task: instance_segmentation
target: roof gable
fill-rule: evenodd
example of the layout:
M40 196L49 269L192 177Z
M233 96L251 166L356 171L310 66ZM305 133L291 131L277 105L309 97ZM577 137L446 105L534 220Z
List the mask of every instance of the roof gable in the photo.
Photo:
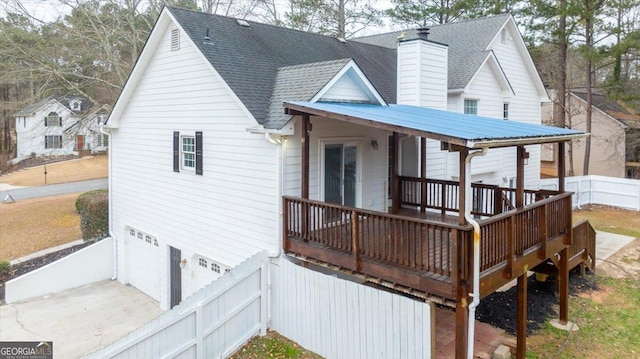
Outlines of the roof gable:
M293 117L284 113L283 102L288 101L300 101L321 102L325 101L338 102L354 102L378 104L386 105L385 102L352 59L341 59L329 61L290 66L280 68L277 73L269 105L269 109L266 120L262 124L264 128L280 129Z
M508 13L494 16L453 23L430 26L429 40L434 41L448 45L448 89L453 90L462 89L466 87L490 54L489 47L495 37L511 17ZM399 36L408 39L417 38L417 33L415 29L405 30L353 39L354 40L395 49Z
M269 106L279 69L288 66L351 58L355 60L386 102L395 102L396 50L350 41L340 41L335 38L248 21L248 26L240 25L234 18L202 13L170 7L166 7L185 32L259 123L263 124L268 120ZM208 31L211 41L203 41Z

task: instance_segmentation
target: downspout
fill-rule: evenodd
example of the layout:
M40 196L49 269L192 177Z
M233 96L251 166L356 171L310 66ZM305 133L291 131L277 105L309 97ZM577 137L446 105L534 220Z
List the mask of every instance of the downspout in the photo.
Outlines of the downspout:
M117 246L118 244L117 237L112 230L112 222L113 212L112 208L113 204L111 187L112 189L112 145L111 132L103 126L99 127L101 133L105 135L109 136L108 161L108 197L109 203L108 207L109 211L109 234L113 241L114 255L113 253L114 263L114 273L110 280L116 280L118 276L118 255Z
M280 185L278 189L278 212L280 218L283 212L282 207L282 203L281 199L284 192L284 151L283 147L287 140L280 137L274 139L271 133L265 133L264 135L266 140L273 144L277 146L278 168L277 172L280 178L279 183ZM270 258L276 258L280 256L282 246L278 245L276 250L268 254ZM281 238L282 228L282 218L278 222L277 232L278 238Z
M464 217L470 223L473 228L473 286L472 293L469 294L473 299L468 307L469 311L468 326L467 351L467 358L472 359L474 351L475 312L480 302L480 227L477 221L471 216L472 204L471 171L471 158L478 156L485 156L489 149L485 147L478 151L472 152L468 154L465 160L465 200Z

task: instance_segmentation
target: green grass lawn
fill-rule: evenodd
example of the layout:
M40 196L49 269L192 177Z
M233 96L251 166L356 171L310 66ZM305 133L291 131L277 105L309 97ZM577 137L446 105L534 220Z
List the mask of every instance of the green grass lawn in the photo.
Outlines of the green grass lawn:
M544 328L534 335L529 337L527 358L640 358L640 285L636 279L614 279L597 276L596 281L600 289L592 292L588 291L570 299L570 320L579 326L579 330L572 333L567 342L567 332L556 329L547 323Z

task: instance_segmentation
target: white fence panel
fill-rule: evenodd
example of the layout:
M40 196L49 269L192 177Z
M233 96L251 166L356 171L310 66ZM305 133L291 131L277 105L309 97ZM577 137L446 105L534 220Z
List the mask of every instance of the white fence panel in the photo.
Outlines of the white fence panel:
M573 199L573 204L574 208L579 208L584 205L589 204L599 204L613 206L640 211L640 180L610 177L593 175L587 176L565 177L565 190L574 192ZM558 190L558 179L544 179L540 181L540 188Z
M432 358L433 319L434 320L432 303L419 301L395 294L338 278L295 265L283 257L276 263L272 264L272 301L271 328L277 331L308 349L328 358Z
M113 265L113 238L106 238L87 247L40 268L13 279L7 282L5 298L7 303L12 303L69 289L111 278L114 272Z
M258 334L266 334L268 317L267 310L267 300L268 256L264 251L255 255L164 314L141 328L130 333L116 342L89 355L89 358L162 358L224 358L230 355L252 337Z

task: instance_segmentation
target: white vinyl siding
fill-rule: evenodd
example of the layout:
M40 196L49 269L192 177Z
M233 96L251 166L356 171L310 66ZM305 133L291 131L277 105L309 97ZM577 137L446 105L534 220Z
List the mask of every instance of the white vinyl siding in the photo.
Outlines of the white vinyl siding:
M398 68L397 77L398 91L397 100L398 104L403 104L441 109L447 109L447 73L448 59L446 46L422 41L399 42L398 53Z
M503 43L497 38L490 46L495 53L499 61L501 66L507 77L515 95L512 95L509 100L510 120L527 123L540 124L541 120L541 99L543 95L537 91L536 80L537 74L534 69L529 69L526 65L524 56L529 55L521 53L516 46L516 42L520 42L518 31L509 23L507 29L507 42ZM537 188L539 183L540 163L540 145L525 146L530 155L528 163L525 167L525 187L530 188ZM514 157L514 167L515 165L515 154Z
M320 101L342 101L365 102L369 102L370 100L369 96L365 93L363 91L358 84L356 84L352 78L353 75L346 73L334 83L332 87L323 94Z
M310 134L310 198L320 200L322 195L321 190L322 186L320 176L321 166L319 153L321 148L320 142L326 139L335 140L340 137L353 141L360 141L362 173L358 176L360 181L359 185L362 191L361 203L363 208L375 210L384 211L387 178L387 158L386 142L387 132L334 120L323 118L312 117L313 129ZM286 142L284 163L285 169L285 194L289 195L300 196L301 186L301 166L300 124L298 121L295 126L295 136L291 136ZM377 150L370 144L374 138L379 144Z
M112 227L119 231L127 224L146 231L152 230L164 247L162 263L164 269L168 261L166 246L174 246L182 251L183 258L190 258L192 253L198 253L232 267L258 251L265 249L272 252L280 247L279 235L278 156L277 147L265 140L264 135L249 134L246 129L255 125L236 101L228 89L187 39L182 39L180 51L170 51L171 29L159 34L163 37L121 116L111 139ZM193 176L191 172L168 173L167 169L172 168L172 131L188 134L203 130L203 167L208 170L205 176ZM167 308L168 271L162 270L161 303L162 308ZM183 295L189 295L196 286L184 281L193 279L183 271ZM119 280L126 282L128 273L123 273ZM127 257L123 251L118 257Z

